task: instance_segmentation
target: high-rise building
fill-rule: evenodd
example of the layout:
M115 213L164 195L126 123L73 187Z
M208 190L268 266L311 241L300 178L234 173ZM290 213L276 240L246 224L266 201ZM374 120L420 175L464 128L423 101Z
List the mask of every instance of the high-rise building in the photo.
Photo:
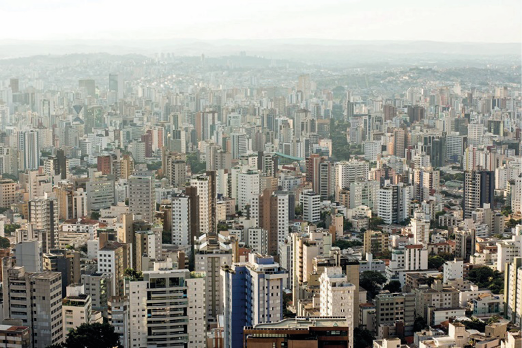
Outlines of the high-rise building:
M382 331L385 326L394 325L396 326L396 335L399 337L413 336L413 327L415 319L415 294L411 293L385 293L383 294L378 294L375 299L376 317L376 325L378 333ZM398 322L402 324L397 325Z
M219 315L223 315L223 302L222 279L220 272L222 265L232 265L232 249L230 245L223 243L224 236L220 235L215 235L207 234L199 237L196 245L194 246L195 250L195 272L205 272L206 316L208 323L216 323Z
M58 209L57 200L53 198L39 198L29 201L29 222L33 225L35 229L40 230L44 234L41 238L42 242L42 251L46 252L57 247L59 242L59 228Z
M97 176L90 179L86 184L87 198L87 202L88 210L93 210L97 211L101 209L106 209L111 207L115 202L115 185L114 180L106 176Z
M364 181L368 180L369 164L368 162L359 160L353 160L353 159L349 161L335 162L335 184L337 188L344 189L348 189L352 183L360 181L364 182Z
M166 164L166 171L165 176L168 180L170 185L176 188L184 187L186 183L186 162L183 160L176 159L171 156L167 156L166 159L167 163Z
M232 159L237 159L241 156L245 154L247 154L249 148L248 145L248 139L246 134L242 133L232 133L231 136L231 151Z
M143 230L136 230L133 247L133 255L134 269L138 271L144 271L148 270L148 264L153 261L162 259L161 254L162 239L161 230L157 228L154 228L150 230L148 228Z
M128 178L129 190L129 208L131 213L150 223L154 223L155 205L154 185L152 176L134 176L134 175Z
M300 198L300 203L302 207L302 215L304 220L310 222L314 223L320 220L320 195L311 191L301 193Z
M272 256L264 256L257 254L249 254L248 262L242 263L235 263L222 267L221 274L223 278L224 310L224 348L240 347L243 343L243 328L261 323L277 322L283 319L283 288L285 280L288 274L275 263Z
M504 273L504 317L509 320L518 327L522 326L522 258L518 257L510 263L506 265L506 269Z
M112 296L123 296L123 278L125 269L131 268L131 255L130 244L125 244L114 242L109 242L98 251L98 273L109 275L111 278L111 286Z
M84 292L91 297L92 309L98 311L102 312L105 317L107 315L109 298L112 296L112 291L111 287L112 281L112 276L109 274L95 273L89 274L82 274L81 279L81 283L84 287Z
M18 139L18 150L20 151L21 169L24 170L37 170L40 165L39 133L35 130L27 130L25 131L20 131Z
M67 250L55 249L51 249L48 253L44 253L42 257L43 269L45 271L59 272L62 276L62 296L65 297L67 293L66 289L68 285L79 284L81 279L80 270L80 253L76 251L72 252L68 252Z
M511 181L510 187L511 195L511 208L514 213L518 213L522 212L522 176L518 176L518 177ZM498 181L500 179L498 174L499 170L498 169L495 176ZM500 185L496 185L497 189ZM506 186L505 183L504 186Z
M8 258L4 258L3 263L3 302L4 318L8 318L21 320L24 326L29 326L31 329L31 347L38 348L45 348L53 344L58 344L62 342L64 338L62 319L62 311L61 274L56 272L45 272L33 273L25 272L24 267L12 267L9 263L12 261Z
M0 179L0 208L10 208L11 204L15 203L17 201L16 192L16 188L17 184L12 180L10 179Z
M172 214L172 244L180 246L185 246L192 245L194 237L191 232L191 203L190 205L191 196L180 193L172 196L171 208Z
M409 190L401 184L399 185L388 185L382 188L378 192L378 216L383 219L386 224L397 224L405 220L409 214L409 205L410 199L409 194Z
M353 342L353 333L355 316L358 315L357 308L353 308L356 291L356 286L348 281L346 276L342 271L341 267L327 267L323 272L319 278L320 296L320 313L321 317L345 317L348 323L349 333L349 340Z
M103 319L100 313L92 310L92 302L90 296L85 294L71 294L64 298L62 302L63 331L66 336L70 331L75 329L83 324L103 323Z
M109 74L109 92L113 92L116 99L115 101L116 101L123 98L124 94L124 89L122 76L117 74Z
M216 181L215 172L206 172L206 174L199 175L190 179L190 186L195 187L197 191L197 200L199 207L198 211L199 229L199 235L216 231L215 210L216 212Z
M411 220L411 230L413 234L414 239L413 244L421 244L426 245L431 242L429 238L430 234L430 220L428 215L420 211L416 211L413 218Z
M238 187L237 202L238 210L244 212L248 205L250 210L250 216L255 218L259 215L257 211L259 203L260 187L260 175L258 171L250 170L243 173L239 173L238 178ZM252 210L256 210L255 212Z
M484 204L488 203L492 204L494 203L495 175L493 171L479 170L465 171L464 183L463 206L464 218L470 218L474 210L478 208L482 208Z
M286 241L289 231L289 211L293 209L289 193L285 191L277 191L273 192L269 189L265 189L259 199L259 226L267 231L268 244L267 246L269 254L276 254L279 243Z
M40 241L36 240L24 241L16 244L14 248L14 253L17 266L23 266L26 271L35 273L42 271L42 262L41 258Z
M124 283L125 295L128 299L129 347L165 347L188 346L188 304L186 279L191 277L188 270L156 270L143 272L143 278L136 278L126 277Z
M187 290L188 306L187 305L188 326L187 330L189 339L188 342L188 347L201 348L207 348L205 334L207 332L206 303L207 297L206 286L206 273L202 272L190 272L190 278L185 278Z

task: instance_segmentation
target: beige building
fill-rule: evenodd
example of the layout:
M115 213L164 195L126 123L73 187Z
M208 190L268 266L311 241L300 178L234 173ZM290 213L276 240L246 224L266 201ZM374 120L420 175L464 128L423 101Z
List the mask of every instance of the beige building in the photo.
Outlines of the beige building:
M32 347L37 348L45 348L50 345L61 343L64 339L62 319L62 299L61 273L46 271L47 272L31 273L25 272L24 267L16 267L11 265L12 259L5 258L3 266L3 314L4 318L8 318L21 320L23 325L31 327L31 335Z
M15 203L16 201L16 188L17 184L12 180L8 179L1 179L0 182L0 208L9 208L11 204Z

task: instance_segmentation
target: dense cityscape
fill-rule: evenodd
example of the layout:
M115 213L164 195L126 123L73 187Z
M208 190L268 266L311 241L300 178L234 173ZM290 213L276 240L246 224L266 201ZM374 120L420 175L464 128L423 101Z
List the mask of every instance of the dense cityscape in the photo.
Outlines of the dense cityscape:
M122 45L62 47L55 43L45 46L0 42L0 114L0 346L14 348L137 348L142 347L247 348L522 348L522 100L520 44L454 44L431 42L362 42L280 41L272 43L252 42L177 43L178 49L161 40L138 49Z

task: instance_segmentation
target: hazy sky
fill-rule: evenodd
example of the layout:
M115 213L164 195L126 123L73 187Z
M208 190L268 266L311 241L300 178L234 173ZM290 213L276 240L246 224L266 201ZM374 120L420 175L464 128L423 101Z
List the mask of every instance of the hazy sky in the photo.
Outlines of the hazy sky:
M522 0L313 0L199 0L0 0L0 39L27 39L31 40L56 39L154 39L182 38L201 39L253 39L318 38L357 40L419 40L487 42L522 42Z

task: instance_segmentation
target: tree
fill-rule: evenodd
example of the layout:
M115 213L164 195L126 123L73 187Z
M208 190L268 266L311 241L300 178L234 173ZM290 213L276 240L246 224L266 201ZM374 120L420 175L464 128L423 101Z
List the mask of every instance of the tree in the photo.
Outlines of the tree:
M162 162L160 161L156 161L156 162L148 164L147 165L147 169L151 171L160 169L162 165Z
M218 232L221 231L228 231L229 226L225 223L222 222L218 223L217 228Z
M21 227L19 224L8 224L4 226L4 232L8 234L12 234L15 230Z
M383 290L387 290L391 293L398 293L402 291L402 287L400 281L396 280L393 280L391 281L383 287Z
M360 283L359 281L360 286L367 290L370 297L372 300L382 287L380 286L387 281L387 278L379 272L373 271L366 271L360 274L360 279Z
M292 300L292 294L290 293L284 293L283 296L283 317L286 318L293 318L297 315L295 313L288 309L288 307L290 303Z
M480 288L486 288L490 290L495 294L502 294L504 289L504 279L503 274L495 270L495 271L488 267L484 266L484 267L475 268L469 271L468 275L468 279L475 284Z
M206 164L205 162L201 162L197 153L188 153L186 157L187 164L190 166L192 174L196 174L203 173L206 169Z
M50 348L115 348L113 347L122 348L123 347L119 340L119 336L115 331L113 326L106 323L103 324L97 323L91 324L83 324L68 333L64 343L58 345L56 344L47 347Z
M378 226L384 224L384 220L382 218L378 217L371 217L369 221L369 229L372 230L381 230L383 229Z
M462 321L461 323L465 326L467 330L476 330L482 332L484 332L485 331L486 323L476 318L472 318L474 319Z
M429 256L428 259L428 268L431 269L440 269L444 264L446 260L440 256L436 255L434 256Z
M5 249L3 248L8 248L10 247L10 243L9 239L8 239L4 237L0 237L0 248Z
M333 246L338 247L342 250L359 246L363 246L363 243L359 241L354 241L340 240L336 240L333 244Z
M414 323L414 332L417 332L422 330L426 328L427 327L427 323L425 319L422 317L419 316L415 318Z
M99 212L93 211L91 212L91 216L90 216L92 220L99 220L99 219L101 215Z
M351 221L347 219L344 219L343 224L343 231L350 231L353 227L353 225Z
M373 341L375 338L371 332L372 331L370 331L366 329L361 329L356 327L355 329L354 327L354 348L365 348L372 347L373 343Z
M10 179L16 182L18 181L18 177L14 175L7 173L3 173L2 176L2 178L6 179Z
M295 215L297 216L301 216L302 214L302 206L303 205L299 204L295 206Z
M135 270L131 268L128 268L124 270L124 275L125 277L129 277L132 280L143 280L143 273Z

